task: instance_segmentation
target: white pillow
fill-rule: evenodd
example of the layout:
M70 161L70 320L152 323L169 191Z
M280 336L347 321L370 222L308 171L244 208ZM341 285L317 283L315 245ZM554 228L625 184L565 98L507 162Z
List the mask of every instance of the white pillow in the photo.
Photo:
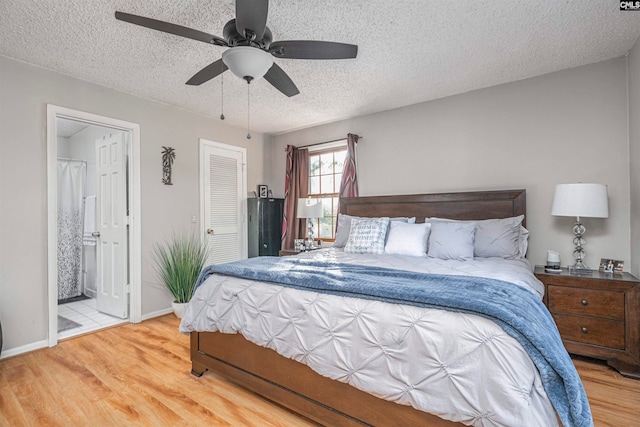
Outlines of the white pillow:
M525 227L521 226L520 227L520 233L518 242L519 252L519 258L525 258L528 248L528 240L529 232Z
M342 214L338 214L338 221L336 233L334 242L333 247L340 248L344 248L349 238L351 223L352 219L356 218L371 219L366 217L359 217L350 215ZM399 221L411 223L415 223L416 219L415 217L410 218L402 217L392 218L391 217L390 221Z
M474 255L474 238L476 227L475 222L454 222L436 221L431 223L431 230L428 243L428 256L433 258L446 259L464 260L473 259Z
M344 248L344 253L359 253L380 254L384 254L385 239L389 225L389 217L381 218L352 218L351 223L349 238Z
M426 255L428 237L432 225L428 223L415 224L405 223L398 221L391 221L389 225L389 229L387 237L387 242L385 246L385 254L389 254L415 256L421 257Z
M449 219L435 218L428 219L431 222L443 221L452 222L472 222L476 224L476 229L474 243L474 256L479 257L499 257L509 259L522 258L526 252L526 246L523 254L522 249L522 241L521 224L524 218L524 214L520 216L500 219L494 219L471 221L458 221ZM528 232L524 239L528 237Z

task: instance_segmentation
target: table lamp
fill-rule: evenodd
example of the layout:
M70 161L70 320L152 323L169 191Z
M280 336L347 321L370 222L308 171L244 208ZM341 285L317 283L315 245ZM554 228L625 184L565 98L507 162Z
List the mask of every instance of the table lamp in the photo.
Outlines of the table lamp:
M315 219L323 217L322 203L319 199L307 198L305 199L299 199L297 209L297 218L301 218L307 219L307 240L305 245L307 249L316 249L314 238L314 221L311 219Z
M573 228L574 236L573 242L575 247L573 253L575 260L574 269L588 269L583 262L585 256L584 247L585 241L583 238L586 228L581 224L580 217L608 218L609 214L608 209L607 186L603 184L585 183L573 183L571 184L559 184L556 186L551 213L554 216L565 216L576 217L576 221Z

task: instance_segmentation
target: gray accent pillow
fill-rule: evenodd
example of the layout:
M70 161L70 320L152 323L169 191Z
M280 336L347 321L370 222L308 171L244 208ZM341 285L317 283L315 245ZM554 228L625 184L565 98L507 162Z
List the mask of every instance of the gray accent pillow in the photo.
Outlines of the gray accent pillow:
M525 228L526 235L522 236L521 225L524 218L524 214L519 216L500 219L494 219L471 221L461 221L439 218L432 218L428 221L432 223L439 222L458 222L475 223L476 227L474 245L474 256L479 257L497 257L509 259L522 258L526 252L526 242L524 248L521 240L528 238L528 232Z
M338 221L336 233L334 242L333 247L340 248L344 248L348 240L350 232L351 223L352 219L357 218L370 219L372 218L354 216L350 215L342 214L338 214ZM391 218L390 221L399 221L411 223L415 223L416 217L410 218Z
M428 243L428 256L433 258L461 260L462 261L474 258L474 237L476 230L475 223L469 222L431 221L431 230Z
M381 218L353 218L351 222L351 226L348 240L344 248L344 253L356 253L379 254L384 254L385 239L389 225L389 217Z

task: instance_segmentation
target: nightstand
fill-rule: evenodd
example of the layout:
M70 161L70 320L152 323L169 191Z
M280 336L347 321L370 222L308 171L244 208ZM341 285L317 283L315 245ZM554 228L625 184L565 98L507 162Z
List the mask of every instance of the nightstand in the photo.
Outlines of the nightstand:
M545 286L544 302L553 316L568 353L605 360L608 364L625 376L640 379L640 280L628 273L614 274L595 271L591 276L570 275L565 268L561 273L546 273L543 266L535 266L535 275Z
M279 257L296 255L302 252L298 251L297 251L293 249L282 249L280 250L279 251Z

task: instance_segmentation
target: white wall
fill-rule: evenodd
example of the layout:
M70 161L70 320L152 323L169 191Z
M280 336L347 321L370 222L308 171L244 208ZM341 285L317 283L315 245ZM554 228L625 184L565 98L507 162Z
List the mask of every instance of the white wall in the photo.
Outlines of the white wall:
M640 40L638 38L628 57L629 108L629 140L630 148L629 152L630 172L631 200L631 272L640 278Z
M47 284L46 107L48 103L140 124L141 130L141 189L143 272L142 315L169 308L171 300L169 294L157 284L156 276L149 263L150 247L173 229L178 231L192 227L191 216L199 217L198 148L199 138L245 147L247 151L248 189L264 182L263 156L264 136L256 131L250 141L245 138L246 130L225 125L219 121L119 92L0 56L0 318L4 335L4 350L24 349L47 340ZM176 159L173 168L173 186L162 186L161 146L170 146L176 148Z
M609 185L610 219L585 219L587 264L596 267L601 257L630 261L629 229L630 217L626 64L625 57L380 113L342 121L273 137L269 182L277 197L283 194L285 160L284 149L287 144L302 145L342 138L349 132L364 136L358 146L358 177L361 196L523 188L527 190L527 226L531 231L528 258L538 265L544 263L547 249L559 250L563 264L573 263L572 226L574 219L551 217L550 211L555 185L559 183L596 182Z
M69 156L70 146L69 139L65 137L58 136L57 138L58 150L58 157L61 158L70 158Z

